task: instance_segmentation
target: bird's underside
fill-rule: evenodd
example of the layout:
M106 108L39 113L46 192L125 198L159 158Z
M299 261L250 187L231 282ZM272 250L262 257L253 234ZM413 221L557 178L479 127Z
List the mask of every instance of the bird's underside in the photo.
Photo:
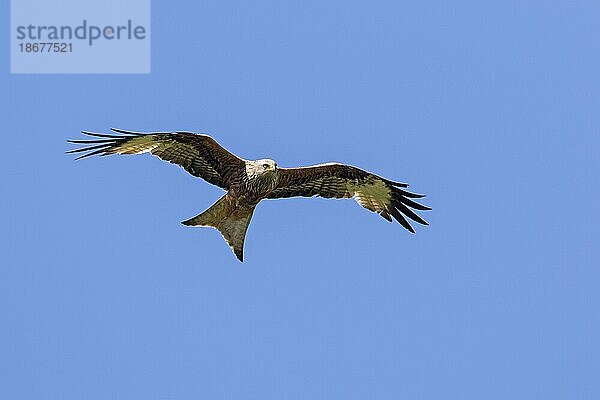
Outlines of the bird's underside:
M377 213L390 222L394 219L411 232L415 233L407 218L420 224L428 224L412 210L431 210L413 200L424 196L407 191L407 184L391 181L355 167L337 163L331 163L295 168L279 168L275 162L269 159L253 160L244 160L227 151L208 135L187 132L157 133L140 133L111 128L112 134L81 132L93 139L68 141L85 146L66 153L83 153L78 159L94 155L129 154L139 154L148 152L166 161L179 165L191 174L224 189L226 194L202 214L181 223L188 226L209 226L218 229L238 259L243 262L243 248L245 235L255 207L262 200L295 197L354 198L362 207Z

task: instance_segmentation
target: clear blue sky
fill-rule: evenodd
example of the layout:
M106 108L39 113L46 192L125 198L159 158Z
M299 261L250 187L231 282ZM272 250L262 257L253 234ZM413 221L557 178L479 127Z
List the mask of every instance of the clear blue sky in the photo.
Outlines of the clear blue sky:
M1 89L2 137L0 311L0 397L4 399L368 399L600 399L599 145L600 121L600 6L584 2L365 2L154 2L152 12L152 73L148 75L10 75L8 57L2 57ZM186 228L178 222L203 211L221 195L220 190L150 156L96 158L75 162L63 153L80 129L105 130L112 126L135 130L190 130L210 133L228 149L245 158L271 157L284 167L335 160L354 164L392 179L409 182L413 191L427 193L429 226L413 235L348 201L301 199L264 202L257 208L246 241L246 262L240 265L215 230ZM0 30L0 52L8 56L8 29ZM8 5L4 1L1 12L8 21Z

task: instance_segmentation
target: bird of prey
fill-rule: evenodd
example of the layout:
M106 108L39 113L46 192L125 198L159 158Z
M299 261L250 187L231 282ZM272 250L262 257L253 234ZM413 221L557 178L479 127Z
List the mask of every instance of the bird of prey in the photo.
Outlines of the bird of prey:
M243 248L245 235L255 207L262 200L294 197L353 198L363 207L392 222L392 217L410 232L415 233L406 217L422 225L428 224L412 210L431 210L413 200L425 196L406 191L407 184L392 181L352 166L338 163L331 163L295 168L281 168L272 159L247 160L237 157L222 147L208 135L189 132L163 132L147 133L131 132L119 129L111 129L111 134L82 131L84 135L91 136L92 140L69 140L68 142L86 146L66 152L71 153L85 152L76 159L99 155L151 153L163 160L179 165L192 175L203 179L225 190L226 194L204 212L181 223L187 226L205 226L217 228L239 261L243 261Z

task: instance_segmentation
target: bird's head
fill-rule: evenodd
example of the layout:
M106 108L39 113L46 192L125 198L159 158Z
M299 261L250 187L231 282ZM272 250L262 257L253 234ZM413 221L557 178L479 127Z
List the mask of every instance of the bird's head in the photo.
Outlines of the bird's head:
M256 179L257 178L261 180L267 179L270 181L274 181L277 176L277 165L274 160L268 159L260 159L258 160L246 161L246 173L248 177Z
M259 175L270 174L274 174L277 170L277 165L275 161L270 159L258 159L260 160L256 160L253 162L255 169L256 173Z

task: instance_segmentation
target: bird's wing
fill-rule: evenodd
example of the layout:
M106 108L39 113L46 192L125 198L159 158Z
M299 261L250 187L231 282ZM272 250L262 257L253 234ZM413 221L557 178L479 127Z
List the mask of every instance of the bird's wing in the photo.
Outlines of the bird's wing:
M296 168L280 168L278 185L266 198L308 197L317 196L327 198L353 198L363 207L380 215L391 222L393 217L408 230L414 234L414 230L405 217L421 224L428 224L412 210L429 210L431 209L410 199L425 197L403 190L409 185L391 181L355 167L336 163L330 163L312 166Z
M67 153L88 152L76 158L78 159L96 155L104 156L114 154L139 154L149 152L163 160L179 165L192 175L204 179L210 183L229 190L229 185L232 179L243 170L245 162L222 147L213 139L207 135L185 132L163 133L138 133L125 131L117 129L110 129L114 134L104 134L82 131L83 134L97 138L92 140L71 140L67 142L85 145L85 147L67 151Z

